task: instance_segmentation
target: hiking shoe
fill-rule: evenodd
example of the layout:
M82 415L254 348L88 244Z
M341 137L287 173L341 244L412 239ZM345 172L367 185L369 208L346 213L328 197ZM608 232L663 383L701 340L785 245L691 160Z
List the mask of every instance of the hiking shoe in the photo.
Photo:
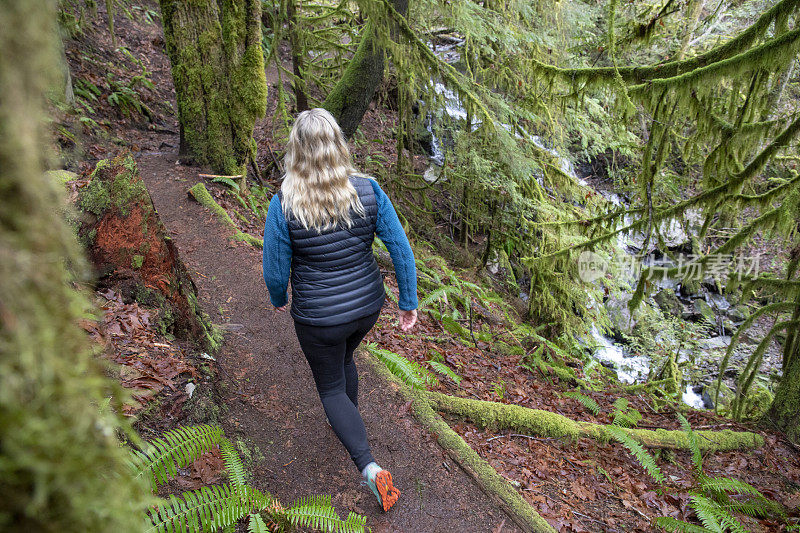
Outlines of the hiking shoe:
M398 500L401 494L399 490L393 486L391 473L387 470L382 469L375 475L374 479L367 478L367 484L377 498L384 511L387 512Z

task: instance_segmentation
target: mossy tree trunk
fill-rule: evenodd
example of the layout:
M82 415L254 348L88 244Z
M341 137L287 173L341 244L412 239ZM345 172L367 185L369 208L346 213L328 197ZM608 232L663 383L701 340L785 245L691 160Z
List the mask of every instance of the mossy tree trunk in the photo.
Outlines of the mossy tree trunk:
M353 57L342 75L341 79L327 97L322 106L330 112L336 118L344 133L348 138L352 137L366 112L376 90L382 80L384 69L384 51L378 44L380 37L372 24L368 23L364 31L364 35ZM397 12L404 16L408 9L408 0L391 0L391 4Z
M63 191L44 172L47 138L42 107L45 91L59 92L58 46L54 2L46 0L2 1L0 26L14 31L0 31L0 530L11 532L36 532L144 531L145 488L135 483L128 467L129 455L116 438L120 424L110 409L100 409L110 395L118 401L121 389L103 376L99 363L92 357L88 339L77 323L91 310L87 298L74 289L75 273L87 272L76 238L62 217Z
M261 41L261 1L255 0L160 0L167 52L171 61L180 121L180 155L210 166L214 172L227 175L241 175L244 186L247 163L255 159L255 145L252 136L255 120L263 116L266 110L267 90Z
M778 426L786 432L790 439L796 442L800 442L800 339L797 331L793 330L788 332L784 347L782 371L783 369L783 376L775 391L775 396L769 410L768 415ZM800 305L793 314L793 320L800 318ZM797 302L800 304L800 297Z
M304 75L305 67L304 57L305 53L300 37L295 1L289 0L287 7L287 12L289 39L291 49L294 79L293 84L293 88L295 96L297 111L301 112L309 109ZM301 0L297 0L298 5Z

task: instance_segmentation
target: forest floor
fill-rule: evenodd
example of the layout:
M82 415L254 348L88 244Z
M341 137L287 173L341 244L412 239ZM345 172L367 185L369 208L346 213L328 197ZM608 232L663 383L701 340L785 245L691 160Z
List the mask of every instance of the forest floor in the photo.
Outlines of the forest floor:
M172 83L160 25L117 16L117 36L135 60L113 49L103 16L91 22L82 38L70 42L66 50L74 79L92 82L100 91L86 122L65 114L59 149L73 169L88 171L94 161L131 149L155 205L199 290L201 305L227 334L214 363L188 343L156 333L150 322L152 311L122 299L110 288L97 293L105 314L99 324L84 326L110 346L111 359L121 364L120 381L140 393L127 414L139 416L139 428L146 438L192 420L189 397L212 388L221 409L217 417L233 441L240 442L255 485L288 503L301 496L330 493L340 514L353 511L366 515L373 531L424 532L495 532L517 530L509 517L495 507L463 471L448 458L429 433L415 421L398 392L389 387L364 364L360 364L360 405L377 461L390 468L404 497L389 514L382 513L326 422L307 365L296 340L290 316L272 311L262 279L260 251L246 244L229 241L231 231L185 193L199 180L200 168L182 164L177 156L178 140ZM487 431L460 420L449 420L453 428L533 505L559 531L654 531L649 521L656 516L689 517L689 491L694 485L688 452L677 452L658 461L668 480L659 487L621 445L584 439L577 442ZM433 389L450 394L553 411L574 419L609 423L613 400L623 397L644 416L639 427L680 428L673 407L656 408L646 396L615 389L611 381L603 392L585 392L602 406L596 417L575 400L562 396L571 387L520 365L520 357L500 354L489 343L469 343L445 331L439 322L423 313L415 336L401 334L396 326L396 307L389 301L368 340L422 363L435 351L463 378L459 384L443 379ZM768 444L754 451L717 453L705 456L706 474L743 479L795 512L800 504L800 455L793 445L771 430L735 423L703 411L690 411L686 416L694 428L730 428L761 432ZM392 111L373 107L363 121L363 141L354 148L356 166L365 169L375 152L392 162ZM150 120L109 103L106 95L144 69L154 86L136 89L154 116ZM220 479L220 458L208 455L184 473L175 488L185 490ZM264 169L282 148L274 137L270 118L257 124L256 135ZM235 205L221 186L207 184L213 195L229 210ZM749 522L753 530L780 531L783 527L774 521ZM262 219L255 218L239 228L260 238ZM210 365L217 372L213 382L202 370ZM271 91L268 118L275 109L275 91ZM267 72L270 84L278 83L273 70ZM157 11L156 2L141 3Z

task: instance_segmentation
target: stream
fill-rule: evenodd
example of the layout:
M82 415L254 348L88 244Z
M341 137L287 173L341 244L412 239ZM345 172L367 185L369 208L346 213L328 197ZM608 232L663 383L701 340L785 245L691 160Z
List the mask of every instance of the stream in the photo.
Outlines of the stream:
M749 313L727 301L712 281L707 279L691 285L678 279L655 279L653 295L643 300L642 305L660 308L664 313L694 323L704 320L717 326L710 329L708 338L697 339L691 349L680 349L678 362L688 362L684 369L685 388L682 396L683 402L696 409L712 408L711 395L704 390L717 378L719 361L730 343L733 332ZM631 335L636 320L627 309L635 284L635 276L629 275L630 289L608 297L602 305L612 324L612 332L603 332L594 322L582 343L588 347L593 357L607 367L613 369L621 383L632 384L647 381L653 362L648 355L632 353L627 345L619 341L622 333ZM426 147L429 158L429 165L423 176L427 182L440 180L439 171L445 159L444 147L448 141L437 136L434 124L464 123L468 116L458 96L440 82L433 85L443 104L439 108L426 113L425 124L430 139ZM691 249L691 240L702 224L702 214L695 210L686 213L683 221L675 219L665 221L658 227L665 245L672 251ZM616 240L614 257L628 257L631 261L645 251L643 265L655 265L667 268L676 266L651 243L648 250L643 250L646 239L642 232L620 233ZM611 207L628 207L628 202L616 193L595 188L576 171L571 159L549 146L547 141L538 136L525 133L527 140L556 157L562 171L582 186L603 197ZM430 45L434 52L450 64L459 60L462 41L448 37L444 46ZM760 382L769 383L768 375L773 368L780 368L780 348L774 341L762 362ZM752 343L736 347L730 366L742 365L754 348ZM725 372L724 381L731 389L735 389L734 372ZM657 338L663 333L656 333L656 341L673 344L677 350L680 345L675 338ZM503 125L513 136L522 137L519 132ZM633 221L625 216L625 226ZM480 124L473 119L472 129Z

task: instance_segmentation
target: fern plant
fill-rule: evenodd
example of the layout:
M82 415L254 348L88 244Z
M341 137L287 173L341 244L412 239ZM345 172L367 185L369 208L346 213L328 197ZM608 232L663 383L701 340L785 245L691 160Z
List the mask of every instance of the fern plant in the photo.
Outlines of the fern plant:
M433 360L429 360L427 363L433 370L440 374L449 378L458 385L461 381L462 377L460 376L445 364L441 362Z
M586 395L576 391L568 391L562 394L565 397L574 399L580 402L588 410L594 415L598 415L601 409L598 403L592 398Z
M657 464L655 459L639 442L634 439L622 428L608 425L607 430L609 435L619 442L630 451L640 464L655 481L660 484L664 482L664 476Z
M613 403L614 409L612 412L612 424L616 426L627 428L633 428L637 426L642 417L641 413L629 405L627 398L619 398Z
M437 378L429 371L414 361L407 359L403 356L385 349L380 348L374 343L369 342L364 344L365 349L372 355L382 362L389 370L389 371L407 384L416 389L424 389L428 385L434 385L438 383Z
M703 459L698 442L698 438L684 416L678 415L682 428L687 433L692 458L694 486L691 492L690 505L700 525L676 519L672 517L659 517L654 520L653 524L668 532L693 533L746 533L747 530L736 515L743 514L752 517L776 516L786 520L786 515L782 507L777 503L768 499L750 484L732 478L707 476L703 470ZM652 478L660 484L665 480L653 456L621 428L608 426L608 434L627 448Z
M288 508L284 508L277 499L247 484L247 474L237 451L218 426L202 425L175 429L152 441L142 450L133 450L132 464L137 476L148 477L154 490L177 474L178 469L188 466L203 454L219 447L226 469L227 483L184 492L179 496L170 495L168 500L162 500L147 513L151 525L147 533L199 532L212 532L231 527L244 518L248 520L248 532L253 533L290 530L298 526L314 528L328 532L361 533L365 531L366 518L351 512L345 520L341 520L333 507L329 496L314 496L303 498Z

